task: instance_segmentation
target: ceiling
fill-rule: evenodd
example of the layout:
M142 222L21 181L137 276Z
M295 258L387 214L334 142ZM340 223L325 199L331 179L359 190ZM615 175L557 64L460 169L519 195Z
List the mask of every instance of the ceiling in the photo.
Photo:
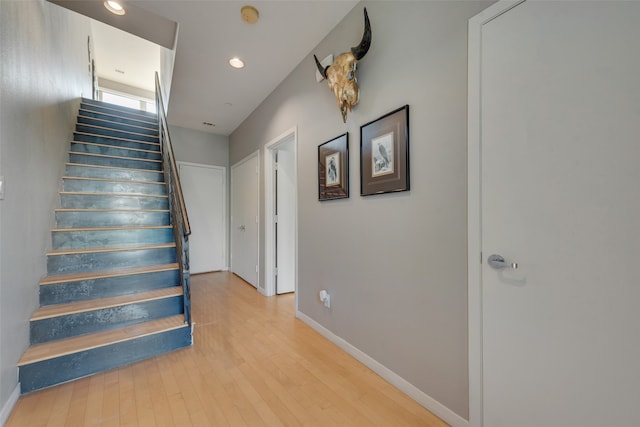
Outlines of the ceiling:
M154 39L142 33L156 31L163 23L157 20L166 19L168 23L177 22L177 41L173 80L168 111L169 124L224 135L232 133L339 22L356 4L358 0L290 0L286 1L264 0L191 1L187 0L127 0L124 6L133 8L137 23L127 22L128 29L141 27L138 36ZM144 48L144 44L128 42L119 36L110 43L109 49L116 49L117 54L103 55L98 38L94 39L98 71L120 69L126 73L107 78L141 88L143 83L135 80L127 81L127 77L146 72L140 69L149 66L148 73L153 74L157 66L137 59L144 56L135 50ZM103 21L102 0L86 2L49 0L73 10L79 2L86 10L89 3L102 10L93 12L95 18ZM253 25L242 21L240 8L248 3L259 10L259 21ZM228 64L228 60L236 55L246 62L246 68L237 71ZM151 14L152 28L146 29L144 11ZM108 16L112 25L119 25L117 19L127 17ZM167 25L169 34L175 34L175 26ZM165 40L159 44L168 45L165 34ZM214 123L208 127L202 122ZM91 16L87 11L79 13ZM310 82L315 82L314 77L310 77Z
M160 55L161 47L157 44L117 29L101 22L93 20L91 26L96 64L96 73L99 77L152 92L155 92L155 71L160 69Z

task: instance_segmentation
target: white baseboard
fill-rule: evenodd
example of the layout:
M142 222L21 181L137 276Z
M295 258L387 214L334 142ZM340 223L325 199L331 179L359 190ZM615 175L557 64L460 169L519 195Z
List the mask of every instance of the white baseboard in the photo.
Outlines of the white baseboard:
M12 410L19 398L20 394L20 383L18 383L7 401L3 406L0 412L0 426L4 426L8 419L10 415Z
M333 333L300 311L296 311L296 317L305 323L346 352L421 405L453 427L469 427L469 422L439 402L429 396L407 381L368 355Z

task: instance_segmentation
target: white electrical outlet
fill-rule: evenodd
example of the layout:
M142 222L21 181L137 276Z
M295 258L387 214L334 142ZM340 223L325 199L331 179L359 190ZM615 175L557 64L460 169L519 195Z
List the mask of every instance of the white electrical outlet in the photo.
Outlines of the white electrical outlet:
M323 303L326 308L330 308L330 297L329 293L325 290L321 290L319 293L319 298L322 303L323 301Z
M4 176L0 176L0 200L3 200L4 198L5 191Z

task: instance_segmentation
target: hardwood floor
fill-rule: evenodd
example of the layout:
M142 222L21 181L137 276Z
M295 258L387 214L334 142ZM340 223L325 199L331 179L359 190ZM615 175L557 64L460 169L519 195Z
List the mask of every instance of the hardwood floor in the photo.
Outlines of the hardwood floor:
M399 391L295 317L293 294L265 298L252 287L232 274L222 272L191 276L195 346L20 397L5 427L58 426L268 426L447 426L444 422Z

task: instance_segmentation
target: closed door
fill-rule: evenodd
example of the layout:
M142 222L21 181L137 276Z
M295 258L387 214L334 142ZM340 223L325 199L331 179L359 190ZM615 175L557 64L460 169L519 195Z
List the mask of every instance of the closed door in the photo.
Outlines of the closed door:
M259 192L258 157L257 153L240 162L232 167L231 180L231 271L252 285L257 288L259 283L258 276L259 269L258 256L258 224L258 202Z
M226 168L206 165L179 162L179 171L182 188L192 233L189 238L190 270L191 274L222 270L226 268L226 203Z
M276 281L276 294L294 292L295 288L296 260L296 231L295 158L294 143L291 141L279 147L277 153L276 184L276 215L277 219L276 226L276 266L277 270Z
M640 255L640 2L579 2L527 1L497 16L481 27L480 140L481 247L482 391L484 427L640 427L640 281L637 267ZM505 257L506 267L492 268L487 261L492 253Z

